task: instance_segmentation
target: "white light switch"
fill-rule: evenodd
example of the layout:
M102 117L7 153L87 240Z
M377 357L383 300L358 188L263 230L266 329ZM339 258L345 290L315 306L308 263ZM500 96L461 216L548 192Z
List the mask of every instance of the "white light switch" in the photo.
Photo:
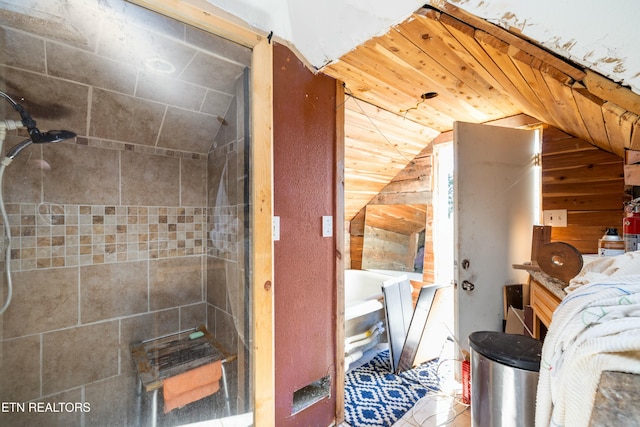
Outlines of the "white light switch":
M331 216L323 216L322 219L322 237L332 237L333 235L333 217Z
M272 237L274 241L279 241L280 239L280 218L279 216L275 216L273 217L272 226Z
M567 227L567 209L561 209L559 210L543 210L543 224L547 226L558 227Z

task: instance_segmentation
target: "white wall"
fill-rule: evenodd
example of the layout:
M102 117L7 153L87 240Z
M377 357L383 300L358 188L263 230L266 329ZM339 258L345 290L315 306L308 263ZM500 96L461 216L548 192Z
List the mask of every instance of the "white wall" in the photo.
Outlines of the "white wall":
M242 19L252 26L267 32L273 31L275 36L294 45L307 61L315 67L320 68L326 63L336 59L372 37L383 34L393 25L402 21L425 3L420 0L319 0L314 2L297 0L207 0L212 4Z
M637 44L640 39L640 26L633 21L640 15L640 3L636 0L617 0L613 2L603 2L599 0L539 0L533 1L511 0L459 0L449 2L456 6L508 29L514 29L560 55L592 69L618 82L624 83L640 94L640 57ZM312 66L318 68L348 52L372 37L386 33L390 27L402 21L426 3L438 7L444 0L323 0L312 2L296 0L206 0L212 4L240 18L252 26L266 32L273 31L276 37L292 44Z

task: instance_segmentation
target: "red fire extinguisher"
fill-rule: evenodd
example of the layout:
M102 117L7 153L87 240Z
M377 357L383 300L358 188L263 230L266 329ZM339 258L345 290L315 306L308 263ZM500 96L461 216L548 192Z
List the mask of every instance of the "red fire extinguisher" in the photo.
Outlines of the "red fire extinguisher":
M628 252L640 250L640 199L635 199L629 202L625 208L627 215L623 220L623 233L625 245L625 252Z
M466 359L462 361L462 403L467 405L471 403L471 389L470 366L470 361Z

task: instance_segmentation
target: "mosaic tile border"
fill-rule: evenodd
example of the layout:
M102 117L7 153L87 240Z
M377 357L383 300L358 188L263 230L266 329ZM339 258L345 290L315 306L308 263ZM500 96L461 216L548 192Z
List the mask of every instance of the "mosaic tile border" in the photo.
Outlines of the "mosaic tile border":
M182 158L198 160L207 160L207 153L188 152L159 147L135 144L124 142L99 139L93 138L77 137L75 144L119 151L131 151L139 153L158 155L160 156Z
M12 270L19 271L46 268L98 264L205 254L207 243L207 209L202 207L158 207L136 206L67 205L41 203L37 204L7 204L7 211L12 233Z

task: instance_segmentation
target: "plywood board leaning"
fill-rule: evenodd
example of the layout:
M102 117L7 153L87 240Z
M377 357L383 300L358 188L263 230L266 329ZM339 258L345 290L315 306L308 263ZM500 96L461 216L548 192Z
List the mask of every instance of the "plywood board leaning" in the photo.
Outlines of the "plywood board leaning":
M407 334L412 315L412 308L411 287L408 281L405 281L386 284L382 287L384 298L388 340L389 339L391 372L396 372L400 359L401 354Z
M452 302L446 295L451 293L451 287L444 287L436 285L429 285L421 288L416 306L402 351L397 372L401 372L438 357L449 332L447 328L451 329L450 318L446 313L451 312Z

